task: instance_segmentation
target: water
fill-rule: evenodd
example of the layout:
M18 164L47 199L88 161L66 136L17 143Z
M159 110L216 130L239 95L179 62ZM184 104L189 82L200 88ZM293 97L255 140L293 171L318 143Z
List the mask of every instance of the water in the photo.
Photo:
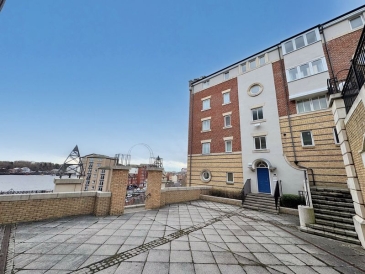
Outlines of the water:
M0 191L7 191L11 189L16 191L33 190L54 190L54 185L53 180L60 177L48 175L0 175Z

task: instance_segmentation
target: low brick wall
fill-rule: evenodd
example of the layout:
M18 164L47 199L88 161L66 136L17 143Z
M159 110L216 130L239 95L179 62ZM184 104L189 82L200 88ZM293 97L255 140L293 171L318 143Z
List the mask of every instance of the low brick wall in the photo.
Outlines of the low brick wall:
M206 186L199 186L195 187L177 187L165 188L161 190L161 193L160 206L164 206L164 205L182 202L185 202L200 199L200 195L203 194L209 194L212 187Z
M111 193L101 192L72 192L68 193L53 193L31 194L25 194L3 195L0 196L0 224L6 224L22 222L35 221L57 218L76 215L81 215L94 214L98 216L102 215L106 215L109 213Z
M214 202L218 202L228 204L237 206L241 206L242 205L242 201L240 200L226 198L214 196L204 195L200 195L200 199Z

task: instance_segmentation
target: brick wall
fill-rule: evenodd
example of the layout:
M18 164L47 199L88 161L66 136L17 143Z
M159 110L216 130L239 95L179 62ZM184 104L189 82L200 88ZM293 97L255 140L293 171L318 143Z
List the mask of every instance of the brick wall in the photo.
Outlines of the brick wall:
M94 214L96 216L104 216L109 215L110 210L110 206L111 202L110 195L109 197L105 197L104 192L98 192L96 198L93 215Z
M339 146L334 143L333 129L334 125L335 127L331 110L324 111L318 111L310 113L296 115L292 116L292 130L297 159L302 166L313 169L317 186L329 186L345 188L347 179L345 168L343 162L341 150ZM294 154L291 141L288 119L287 117L280 117L280 127L282 135L283 150L285 155L294 167ZM301 132L306 130L311 130L315 146L314 147L306 148L302 147L301 138ZM312 183L312 176L309 176L309 179Z
M357 45L361 35L362 29L358 30L334 39L327 42L327 45L328 50L331 62L333 69L333 75L332 72L331 67L329 62L329 58L326 49L326 45L323 43L323 51L324 51L330 75L331 78L337 75L339 80L346 78L348 71L339 72L350 67L350 61L352 57L355 52Z
M104 197L100 197L101 199L97 201L97 192L74 192L70 193L53 193L18 195L0 195L0 224L4 224L34 221L65 217L65 216L82 215L97 213L99 215L106 215L106 208L103 206L110 201L110 193L103 193ZM97 204L101 201L101 205Z
M110 208L110 215L119 215L123 214L124 210L126 193L126 189L128 184L128 178L129 168L127 167L114 167L112 170L110 189L110 190L112 194Z
M352 153L353 160L357 175L363 198L365 201L365 168L360 155L359 152L362 148L362 144L365 132L365 109L364 102L360 102L357 106L354 112L353 112L346 125L346 130L348 137L349 142Z
M145 206L146 209L155 209L160 207L161 199L161 193L162 173L162 169L156 168L148 168L148 183L145 195L146 195Z
M166 188L162 190L161 191L161 195L160 206L164 206L170 204L184 202L200 199L200 195L203 194L208 195L211 189L211 187L175 187L173 188Z
M273 70L274 80L276 95L279 117L286 116L288 115L287 106L287 97L288 99L287 92L288 88L285 73L285 67L283 71L284 64L284 60L280 60L273 63L272 62ZM289 101L289 106L290 114L296 114L296 108L295 101Z
M201 140L211 139L211 143L210 147L211 153L225 153L225 144L223 140L223 137L233 136L233 144L232 151L241 151L241 141L240 132L238 92L237 78L234 78L194 94L192 94L191 105L193 109L193 115L190 119L190 124L189 126L190 130L188 148L188 154L202 154L202 147ZM221 114L232 111L231 120L232 127L230 128L223 129L224 125L224 120ZM211 131L206 132L202 132L202 124L201 119L207 117L211 117ZM202 111L202 103L201 99L208 96L211 96L210 100L211 108L208 110ZM222 92L228 89L230 89L230 104L223 105L223 97ZM192 148L190 151L190 143L192 140ZM191 131L191 126L192 128L192 134Z
M192 169L191 170L191 178L190 176L190 172L187 173L187 184L191 183L191 185L199 186L213 186L222 187L226 189L242 189L243 183L242 155L241 153L236 154L228 153L227 154L213 155L195 155L191 157L192 161L190 161L190 156L188 159L188 170ZM201 172L206 169L209 170L212 176L211 181L207 183L201 181ZM226 172L233 172L234 176L234 184L226 184Z

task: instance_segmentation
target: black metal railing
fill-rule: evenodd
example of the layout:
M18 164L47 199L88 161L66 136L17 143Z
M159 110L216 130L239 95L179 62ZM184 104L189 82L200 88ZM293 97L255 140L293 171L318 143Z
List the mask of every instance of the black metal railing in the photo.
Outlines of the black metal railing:
M358 94L364 84L365 80L365 27L362 33L356 50L353 58L351 61L351 66L348 74L342 91L342 95L344 100L346 111L348 113L357 97Z
M247 179L242 189L241 193L242 201L242 205L244 201L246 196L250 193L251 193L251 179Z
M310 206L308 205L310 205L309 196L307 191L298 191L298 194L300 198L300 204L305 206L306 205Z
M41 193L51 193L54 191L52 190L36 190L22 191L18 191L11 189L8 191L0 191L0 195L18 194L24 194Z

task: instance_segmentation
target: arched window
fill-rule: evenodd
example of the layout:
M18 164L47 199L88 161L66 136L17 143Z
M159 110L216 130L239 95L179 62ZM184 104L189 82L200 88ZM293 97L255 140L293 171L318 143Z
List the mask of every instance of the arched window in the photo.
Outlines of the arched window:
M268 166L266 162L262 161L261 161L257 163L256 167L259 168L267 168Z

